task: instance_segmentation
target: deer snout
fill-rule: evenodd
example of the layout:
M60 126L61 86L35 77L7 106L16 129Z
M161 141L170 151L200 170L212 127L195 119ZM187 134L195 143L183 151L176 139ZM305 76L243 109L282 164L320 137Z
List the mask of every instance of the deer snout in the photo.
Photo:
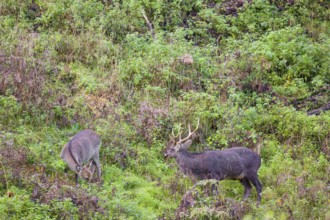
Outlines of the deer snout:
M164 156L167 157L176 157L177 155L177 150L176 149L171 147L172 148L169 148L165 151Z
M93 174L89 168L85 167L84 166L81 172L80 171L80 176L85 179L87 180L91 180L93 175Z

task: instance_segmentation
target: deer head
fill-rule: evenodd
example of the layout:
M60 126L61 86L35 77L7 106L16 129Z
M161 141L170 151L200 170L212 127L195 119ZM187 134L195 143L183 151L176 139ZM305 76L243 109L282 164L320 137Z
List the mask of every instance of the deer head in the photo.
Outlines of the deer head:
M178 152L181 150L185 150L191 145L193 140L196 136L196 131L198 130L199 126L199 118L197 124L195 131L191 131L191 127L189 123L188 127L189 131L188 130L188 135L184 138L181 137L182 132L179 131L178 135L174 135L173 129L172 131L172 135L170 135L170 144L165 153L165 156L173 157L177 157Z
M85 166L78 168L77 169L77 174L82 178L86 180L87 180L91 181L95 170L95 165L94 167L93 162L92 160L85 165Z

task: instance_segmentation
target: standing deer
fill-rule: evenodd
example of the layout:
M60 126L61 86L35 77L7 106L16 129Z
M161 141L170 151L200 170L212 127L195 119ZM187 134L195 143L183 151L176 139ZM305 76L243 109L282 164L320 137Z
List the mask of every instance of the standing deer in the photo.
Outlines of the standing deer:
M81 131L74 136L63 148L61 153L61 157L68 165L70 169L76 173L76 184L78 184L78 176L84 179L91 180L96 166L98 170L98 181L101 181L101 171L99 157L99 150L101 142L99 136L92 130L87 129ZM87 162L89 162L84 166L81 165Z
M189 124L189 131L188 136L182 139L181 134L174 136L172 129L171 144L166 151L165 156L175 157L181 171L186 175L191 175L199 179L215 179L220 181L225 179L238 180L241 182L244 187L244 199L249 197L252 188L251 183L255 186L258 198L258 205L261 200L262 185L259 180L257 172L261 164L261 160L259 155L248 148L242 147L235 147L223 150L213 150L196 153L191 153L186 150L192 143L199 125L199 121L198 120L197 128L192 132Z

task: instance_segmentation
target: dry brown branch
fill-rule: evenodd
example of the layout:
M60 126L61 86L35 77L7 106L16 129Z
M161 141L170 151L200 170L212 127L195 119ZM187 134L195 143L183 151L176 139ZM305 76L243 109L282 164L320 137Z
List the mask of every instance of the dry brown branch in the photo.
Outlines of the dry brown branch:
M142 9L142 14L149 28L153 38L155 41L156 37L155 39L155 34L152 23L151 23L146 15L145 11L146 10Z
M318 115L322 112L324 112L330 110L330 102L327 103L327 104L320 108L311 110L306 113L309 115Z

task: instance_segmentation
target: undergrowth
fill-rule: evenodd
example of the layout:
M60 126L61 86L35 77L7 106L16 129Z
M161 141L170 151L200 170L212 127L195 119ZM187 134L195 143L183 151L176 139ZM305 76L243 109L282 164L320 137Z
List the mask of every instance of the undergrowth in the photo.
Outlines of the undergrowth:
M244 1L225 0L215 1L116 1L78 0L42 1L13 0L0 2L0 208L1 218L16 219L251 219L330 219L329 204L330 165L329 64L329 3L325 1L294 0L266 1L262 0ZM198 119L201 125L190 151L194 152L243 145L259 153L262 159L259 177L264 187L261 204L257 207L255 188L248 200L242 200L243 186L237 181L204 181L194 182L180 171L176 162L163 156L172 130L186 129L188 124L194 124ZM85 128L93 129L101 136L102 142L100 153L104 181L101 185L80 180L77 187L74 182L74 173L63 174L66 165L59 157L62 148L76 133ZM217 190L212 190L215 183Z

